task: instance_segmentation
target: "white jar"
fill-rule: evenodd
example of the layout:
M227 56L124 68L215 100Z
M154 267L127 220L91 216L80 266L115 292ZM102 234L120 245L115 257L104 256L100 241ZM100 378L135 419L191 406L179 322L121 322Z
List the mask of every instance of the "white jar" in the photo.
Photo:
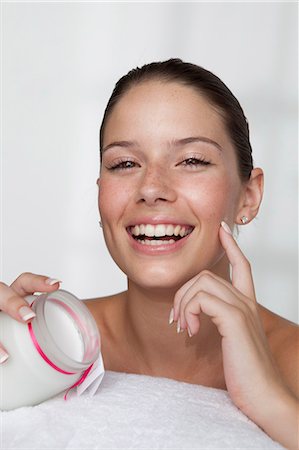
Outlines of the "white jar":
M31 325L26 323L22 324L4 313L0 311L0 341L11 356L0 366L0 410L8 410L23 406L32 406L52 397L72 386L96 360L99 356L100 350L100 337L96 322L84 303L68 292L63 290L58 290L54 292L26 298L36 315L31 321Z

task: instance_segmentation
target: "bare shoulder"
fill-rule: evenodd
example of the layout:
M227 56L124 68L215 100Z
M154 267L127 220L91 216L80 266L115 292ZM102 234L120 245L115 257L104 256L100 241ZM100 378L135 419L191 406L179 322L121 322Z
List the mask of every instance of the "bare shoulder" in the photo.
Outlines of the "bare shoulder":
M114 294L109 296L94 298L84 300L84 303L88 308L95 318L98 316L102 316L112 312L112 310L117 311L118 307L123 301L124 296L125 292Z
M123 292L115 294L109 296L89 299L84 300L84 304L86 305L96 321L101 334L105 334L107 337L112 335L114 330L117 330L120 324L119 325L120 320L121 322L124 305L124 301L126 293L127 292Z
M105 370L118 370L118 362L114 360L118 355L123 353L119 351L122 340L120 337L123 331L124 326L123 323L123 317L124 313L126 292L122 292L110 296L84 300L84 302L93 316L97 324L101 338L101 351L105 365Z
M99 309L103 309L105 310L111 303L116 296L117 294L116 295L112 295L103 297L92 298L86 299L85 298L84 303L92 312Z
M299 372L299 327L296 323L292 322L265 308L260 305L260 310L263 321L266 334L273 355L283 378L287 384L296 395L299 396L298 376Z
M299 326L295 323L273 312L261 305L259 305L259 310L261 314L264 325L265 330L269 340L274 342L278 344L285 340L298 335L299 330Z

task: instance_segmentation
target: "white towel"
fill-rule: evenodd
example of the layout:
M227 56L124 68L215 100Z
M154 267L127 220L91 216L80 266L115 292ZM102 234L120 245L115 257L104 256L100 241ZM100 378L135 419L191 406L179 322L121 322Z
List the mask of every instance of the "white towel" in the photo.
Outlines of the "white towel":
M61 394L35 407L24 407L11 411L1 412L2 441L0 445L1 449L87 449L136 449L140 450L159 449L183 450L190 449L282 449L282 446L275 442L233 405L226 391L190 384L169 379L107 371L96 395L92 398L85 393L79 397L71 393L65 402Z

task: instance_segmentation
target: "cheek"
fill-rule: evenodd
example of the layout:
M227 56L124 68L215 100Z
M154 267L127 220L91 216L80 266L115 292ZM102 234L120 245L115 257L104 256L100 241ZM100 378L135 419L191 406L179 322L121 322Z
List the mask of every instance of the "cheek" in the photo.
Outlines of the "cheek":
M123 184L118 181L110 180L103 179L101 179L98 199L98 203L101 216L103 220L113 218L119 217L124 208L128 202L130 198L130 194L129 190Z
M229 219L233 217L235 206L237 199L238 188L234 182L228 176L214 177L210 177L202 177L197 183L191 180L184 189L186 198L186 192L188 192L188 197L189 203L195 215L196 215L210 223L217 222L217 224L224 219Z

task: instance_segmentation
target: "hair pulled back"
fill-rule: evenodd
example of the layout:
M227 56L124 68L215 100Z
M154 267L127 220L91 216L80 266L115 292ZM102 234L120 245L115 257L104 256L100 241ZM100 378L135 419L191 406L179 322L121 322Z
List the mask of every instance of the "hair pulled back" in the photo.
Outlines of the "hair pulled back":
M154 62L131 70L119 80L116 84L106 107L100 129L100 152L103 145L103 138L106 122L113 109L127 91L131 88L146 81L157 80L168 82L177 82L184 85L192 87L210 103L218 112L224 120L224 124L236 151L240 179L245 182L249 179L253 168L252 150L249 138L249 130L248 123L241 106L236 98L225 84L215 75L211 72L201 67L191 63L184 62L180 59L176 58L161 62Z

